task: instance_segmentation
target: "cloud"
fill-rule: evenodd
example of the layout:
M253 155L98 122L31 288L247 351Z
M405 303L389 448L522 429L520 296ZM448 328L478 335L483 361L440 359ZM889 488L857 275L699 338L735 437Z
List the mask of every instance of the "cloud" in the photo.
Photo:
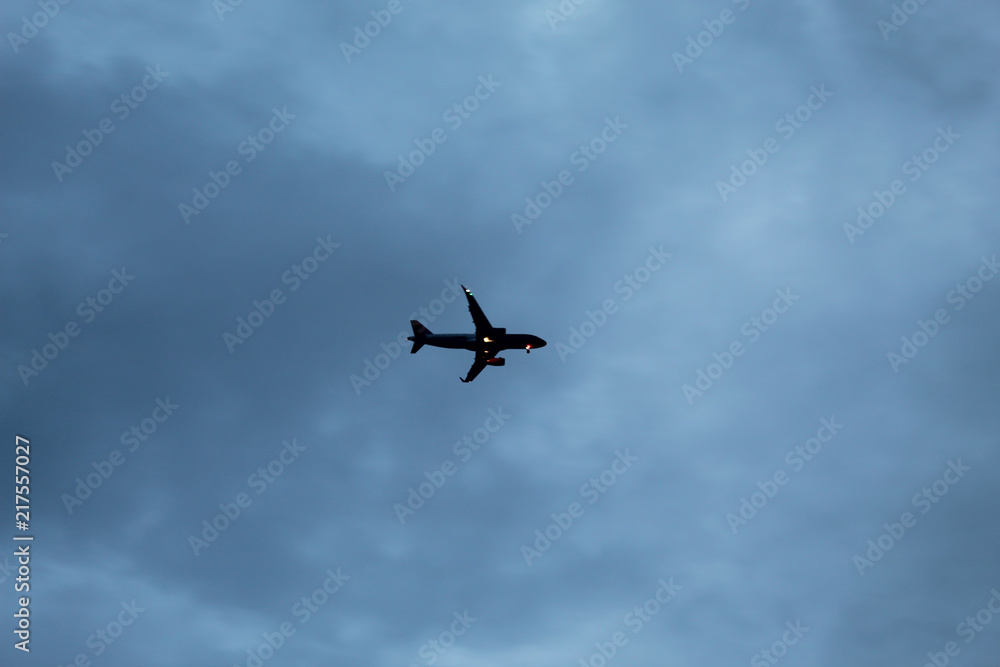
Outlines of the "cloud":
M221 17L213 3L63 5L30 40L0 58L2 253L5 425L32 440L32 650L39 659L69 665L79 653L101 664L430 664L530 664L752 661L765 650L790 662L921 663L954 641L967 662L997 653L992 625L966 640L955 628L986 605L998 578L989 511L997 502L994 401L996 285L987 281L959 310L947 297L994 254L997 87L992 77L994 5L974 2L961 12L928 2L885 40L877 27L893 7L827 3L681 5L527 2L476 8L401 0L400 9L348 63L341 47L389 7L239 3ZM465 304L432 305L455 280L471 287L494 324L545 338L551 345L461 384L472 357L465 351L393 348L412 313L428 310L432 332L471 331ZM887 359L941 307L950 318L897 373ZM737 342L759 334L692 405L681 391ZM917 519L861 577L853 561L906 511ZM843 230L899 179L906 190L851 244ZM913 500L959 458L971 469L924 514ZM786 458L832 416L844 428L799 469ZM385 181L438 127L448 134L393 191ZM915 179L907 167L949 126L961 136ZM635 633L633 621L663 580L683 587ZM488 409L511 415L467 460L456 446L485 428ZM757 492L768 499L735 535L726 518ZM4 26L16 33L41 5L25 1L4 8ZM763 149L768 155L724 201L717 188ZM435 490L404 523L393 508L425 483ZM577 160L619 116L626 128L593 159ZM529 566L521 551L555 522L560 534ZM712 28L700 54L679 73L672 57ZM822 85L834 93L795 126L789 121ZM624 450L636 459L610 486L600 477ZM767 312L782 289L802 297L772 322ZM93 144L69 173L54 170L82 142ZM382 366L361 392L352 383L369 360ZM528 198L540 214L518 234L510 215L525 215ZM556 343L572 344L574 327L586 341L561 360ZM574 178L556 196L546 190L564 169ZM583 509L565 529L557 524L575 501ZM465 613L477 619L460 635L451 625ZM118 618L132 602L142 608L127 626ZM46 364L25 384L35 350ZM160 422L157 400L181 406ZM92 493L66 510L81 481ZM115 271L135 275L121 291L112 281ZM670 257L653 273L649 249ZM587 505L593 478L607 491ZM462 464L437 485L446 460ZM191 535L209 544L193 554Z

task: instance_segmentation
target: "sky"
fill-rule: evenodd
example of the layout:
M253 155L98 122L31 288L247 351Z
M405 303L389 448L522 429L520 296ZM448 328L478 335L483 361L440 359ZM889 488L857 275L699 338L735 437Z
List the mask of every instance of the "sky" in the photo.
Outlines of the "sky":
M182 0L173 3L12 0L0 8L0 242L2 493L31 514L0 552L4 665L386 666L871 665L994 667L1000 646L1000 470L997 452L1000 298L998 229L1000 9L995 3L809 1L432 3L426 0L351 3ZM545 338L545 349L506 351L506 364L462 385L473 353L427 347L409 354L411 318L437 333L473 331L459 284L471 288L493 325Z

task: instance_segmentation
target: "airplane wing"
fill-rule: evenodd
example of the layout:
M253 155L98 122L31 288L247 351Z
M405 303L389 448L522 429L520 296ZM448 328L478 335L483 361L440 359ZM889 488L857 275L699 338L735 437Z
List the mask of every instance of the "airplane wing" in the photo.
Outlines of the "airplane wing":
M474 362L467 375L462 381L467 383L472 381L487 365L487 360L493 358L498 351L492 350L482 350L477 352Z
M462 287L467 297L469 308L476 330L477 339L483 336L493 329L492 326L474 297L471 292L463 285Z
M465 379L461 378L462 382L467 383L473 381L475 378L487 365L486 361L489 357L484 355L481 353L477 353L475 360Z

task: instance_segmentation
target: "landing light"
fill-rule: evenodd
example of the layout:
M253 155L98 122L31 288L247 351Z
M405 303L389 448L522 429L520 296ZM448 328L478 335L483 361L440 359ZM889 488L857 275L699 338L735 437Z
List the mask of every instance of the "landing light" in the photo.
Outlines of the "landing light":
M493 342L489 337L488 337L484 337L483 342L488 342L486 343Z

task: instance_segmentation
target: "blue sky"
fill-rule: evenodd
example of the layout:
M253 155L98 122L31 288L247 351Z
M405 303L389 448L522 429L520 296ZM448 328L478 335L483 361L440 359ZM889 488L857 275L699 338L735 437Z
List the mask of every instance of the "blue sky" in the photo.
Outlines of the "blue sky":
M998 7L993 3L680 2L343 3L297 2L52 3L15 1L3 5L0 56L0 253L4 436L11 444L0 488L12 489L14 435L32 440L31 655L3 645L4 664L209 665L757 665L993 665L1000 645L997 434L998 308ZM458 284L470 286L493 324L547 339L545 350L506 352L507 364L462 385L473 354L427 347L410 356L408 320L417 316L434 333L473 330ZM13 545L0 558L5 614L15 612Z

